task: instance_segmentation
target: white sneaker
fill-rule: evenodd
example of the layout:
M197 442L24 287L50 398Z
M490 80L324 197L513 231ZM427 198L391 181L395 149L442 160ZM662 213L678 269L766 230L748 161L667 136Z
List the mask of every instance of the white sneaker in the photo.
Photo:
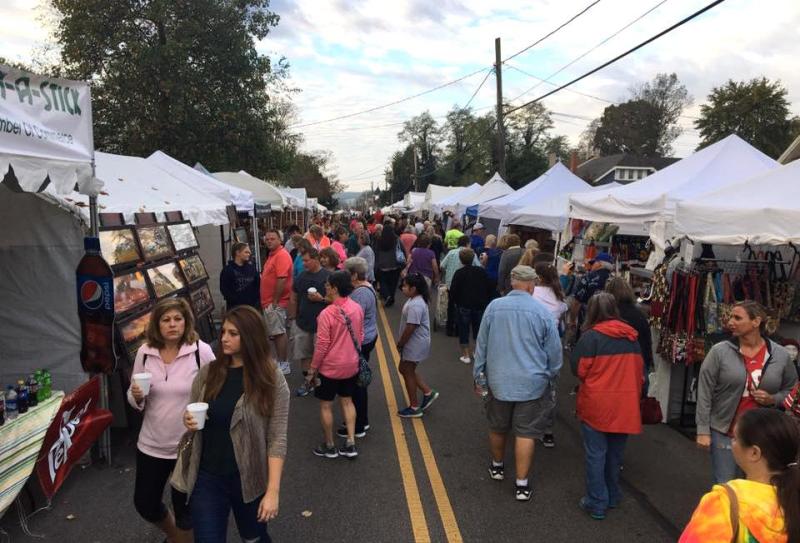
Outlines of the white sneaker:
M471 361L471 357L467 356L461 356L460 359L461 362L465 364L470 364L472 360Z
M291 367L289 362L287 361L279 361L278 363L278 367L283 374L287 375L291 373Z

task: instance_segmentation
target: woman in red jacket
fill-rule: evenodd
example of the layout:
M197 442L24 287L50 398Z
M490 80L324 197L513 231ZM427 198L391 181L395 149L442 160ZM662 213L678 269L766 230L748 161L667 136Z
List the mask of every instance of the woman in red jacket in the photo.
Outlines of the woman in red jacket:
M584 331L571 356L571 369L581 382L577 396L577 415L581 422L584 443L587 493L580 501L580 507L596 520L604 520L606 510L617 506L621 497L618 481L627 435L641 433L640 399L643 382L643 361L635 329L621 320L615 297L602 291L589 300Z

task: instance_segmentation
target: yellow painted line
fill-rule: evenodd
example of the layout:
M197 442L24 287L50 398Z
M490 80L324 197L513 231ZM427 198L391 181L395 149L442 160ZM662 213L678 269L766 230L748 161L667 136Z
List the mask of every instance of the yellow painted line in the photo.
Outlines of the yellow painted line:
M379 335L376 345L376 351L390 420L399 462L404 489L415 542L420 543L430 543L431 540L423 508L410 457L408 446L405 440L402 424L396 413L398 409L397 403L381 338Z
M447 540L451 543L459 543L463 541L460 530L433 452L422 418L413 418L413 424L421 450L422 455ZM396 341L390 327L383 307L379 305L378 308L383 326L390 345L389 350L394 360L396 369L400 359L400 355L396 348ZM407 404L409 403L408 395L405 389L402 377L397 370L404 396Z

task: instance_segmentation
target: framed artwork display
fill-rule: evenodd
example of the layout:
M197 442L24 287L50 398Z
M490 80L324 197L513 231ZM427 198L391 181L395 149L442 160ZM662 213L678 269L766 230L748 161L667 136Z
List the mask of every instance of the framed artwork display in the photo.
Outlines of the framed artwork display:
M146 271L151 284L155 292L156 298L166 297L187 286L176 262L169 262L159 266L148 268Z
M101 248L101 254L111 267L134 263L142 259L142 255L136 239L136 235L133 228L129 226L107 228L99 232L99 236Z
M208 279L208 275L201 259L198 255L192 255L180 260L179 259L179 264L188 283L191 284Z
M152 316L152 310L129 319L120 323L119 327L125 348L132 360L135 356L137 350L146 341L146 331Z
M172 248L166 226L162 225L152 225L148 226L138 226L137 231L144 258L149 261L155 261L167 257L173 256L174 252Z
M195 312L195 315L199 317L208 313L214 309L214 303L209 289L207 285L203 285L199 289L195 290L190 293L191 304Z
M195 248L199 246L190 222L183 222L181 223L167 225L176 253L177 252Z
M234 231L235 237L237 242L249 243L248 231L244 228L236 228Z
M114 287L114 306L115 312L120 313L128 311L141 305L149 301L151 297L150 291L146 282L143 271L134 271L129 273L115 276L113 281Z

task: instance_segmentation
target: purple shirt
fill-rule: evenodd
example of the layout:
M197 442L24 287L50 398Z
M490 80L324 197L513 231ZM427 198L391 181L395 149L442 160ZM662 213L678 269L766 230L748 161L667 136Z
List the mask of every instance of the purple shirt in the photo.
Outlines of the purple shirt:
M431 249L418 247L412 250L411 257L411 264L409 268L409 273L419 273L426 277L433 279L433 270L432 261L436 259L436 255Z

